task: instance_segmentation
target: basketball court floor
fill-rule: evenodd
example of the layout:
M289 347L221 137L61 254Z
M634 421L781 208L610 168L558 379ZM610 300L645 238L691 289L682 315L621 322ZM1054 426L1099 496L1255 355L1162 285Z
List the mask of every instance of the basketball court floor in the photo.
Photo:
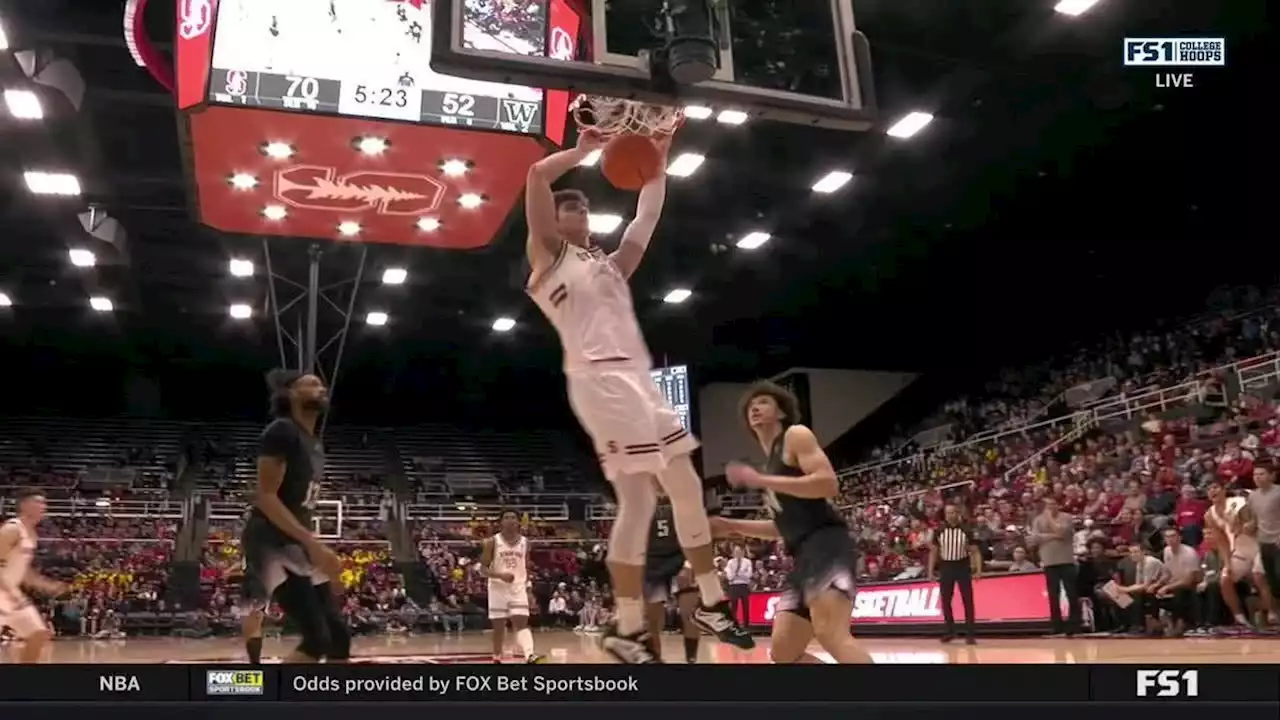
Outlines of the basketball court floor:
M1146 663L1280 663L1280 638L1106 639L986 638L973 648L962 644L943 645L933 638L864 638L860 640L878 663L909 664ZM53 642L48 659L57 663L164 663L243 662L243 644L237 639L136 638L116 641L60 640ZM489 662L490 635L478 632L459 635L436 634L407 637L359 637L354 648L359 662L451 664ZM610 662L595 646L595 637L566 631L536 632L537 649L555 664L589 664ZM702 643L700 662L717 664L769 664L768 638L759 638L756 649L744 652L709 639ZM263 656L270 662L277 661L297 643L295 638L267 638ZM664 656L668 663L684 662L680 635L664 635ZM829 657L814 645L812 653L829 661Z

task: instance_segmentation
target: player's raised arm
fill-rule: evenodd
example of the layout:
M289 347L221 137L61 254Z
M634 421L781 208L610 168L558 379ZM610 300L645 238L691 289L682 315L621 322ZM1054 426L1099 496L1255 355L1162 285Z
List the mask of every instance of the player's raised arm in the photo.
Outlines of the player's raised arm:
M527 173L526 184L525 210L530 239L528 248L530 263L534 261L533 253L540 249L552 255L558 253L561 240L557 222L557 211L551 185L577 165L591 152L603 143L597 134L583 131L579 136L577 147L555 153L533 164Z
M624 276L629 278L639 266L657 226L665 203L667 181L665 171L648 182L640 191L637 206L636 216L625 230L618 248L611 256L615 265ZM671 140L669 136L658 144L665 166Z
M793 497L805 499L832 499L839 495L839 484L834 469L813 432L806 426L797 424L787 428L784 438L784 455L791 455L804 475L799 477L763 474L751 467L740 463L731 463L726 469L726 476L732 486L770 490Z

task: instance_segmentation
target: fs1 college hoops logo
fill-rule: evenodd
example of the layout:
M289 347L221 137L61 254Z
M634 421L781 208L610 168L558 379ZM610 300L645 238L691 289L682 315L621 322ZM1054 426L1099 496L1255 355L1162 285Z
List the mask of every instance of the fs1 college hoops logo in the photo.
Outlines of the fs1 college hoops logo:
M1226 51L1225 38L1209 38L1203 37L1167 38L1125 38L1123 44L1123 62L1126 67L1174 68L1223 67L1226 63ZM1156 88L1191 88L1195 86L1195 77L1189 71L1159 72L1155 75Z

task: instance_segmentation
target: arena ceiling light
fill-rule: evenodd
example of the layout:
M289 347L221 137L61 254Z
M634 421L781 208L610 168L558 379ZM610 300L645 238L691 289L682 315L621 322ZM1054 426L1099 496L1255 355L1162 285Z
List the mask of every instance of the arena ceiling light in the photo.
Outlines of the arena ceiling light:
M748 114L742 111L736 110L723 110L717 116L717 122L726 125L736 126L744 124L748 118Z
M368 155L380 155L388 149L389 145L388 141L383 138L378 137L366 136L358 139L355 144L357 149L362 153Z
M818 180L812 187L813 192L823 194L830 194L835 192L849 183L853 177L852 173L845 171L832 171Z
M441 224L437 218L429 217L425 217L418 220L416 224L419 229L425 232L433 232L439 229Z
M886 131L887 135L899 139L908 139L919 133L932 122L934 118L932 114L916 111L908 114L899 120Z
M599 214L593 213L588 215L588 222L589 232L593 234L609 234L615 232L622 223L623 219L621 216L614 214Z
M393 267L385 269L382 275L382 280L383 284L392 285L402 285L407 279L407 271L403 268Z
M339 233L345 236L349 237L357 235L361 231L361 227L359 223L352 221L345 221L339 224L338 229Z
M0 292L0 307L7 308L12 306L13 302L9 295L5 294L7 293Z
M515 327L516 323L514 319L507 317L500 317L495 319L491 327L493 331L503 333L511 331Z
M375 311L367 313L365 320L368 325L375 326L383 326L387 324L389 318L386 312Z
M38 96L34 92L18 89L6 89L4 93L4 99L10 113L14 118L24 120L38 120L44 117L43 109Z
M252 315L252 309L250 305L241 303L229 305L229 314L231 318L239 320L249 319Z
M294 148L287 143L281 142L267 142L262 147L262 152L269 157L278 160L290 158L294 153Z
M104 313L113 311L114 307L113 303L109 298L102 296L94 296L90 298L90 307L97 312Z
M689 289L681 288L676 288L671 290L664 296L663 301L669 304L681 304L688 300L692 294Z
M667 169L667 174L671 176L683 178L691 176L702 166L705 161L705 156L695 153L683 153L676 158L670 164Z
M263 209L262 213L268 220L283 220L287 215L287 209L281 205L268 205Z
M252 277L255 272L255 268L254 264L251 260L235 258L230 260L229 265L229 272L233 277L242 278Z
M581 167L588 167L595 166L599 161L602 154L602 150L596 149L588 153L578 164Z
M1086 12L1097 4L1098 0L1061 0L1054 8L1056 12L1073 17L1078 16Z
M250 190L257 186L258 182L255 176L245 173L238 173L231 176L229 181L233 188L240 190Z
M482 195L474 193L465 193L458 197L458 202L461 207L468 210L477 208L485 202Z
M9 50L9 42L2 22L0 22L0 51Z
M459 159L447 159L441 163L441 170L444 175L448 177L460 177L465 175L470 169L471 165L467 161Z
M96 255L91 251L86 249L76 248L68 251L69 259L73 266L84 268L96 266Z
M765 244L771 239L771 234L758 231L754 231L743 236L736 244L737 248L745 250L754 250L759 248Z
M684 117L695 120L704 120L709 118L714 114L712 108L704 106L691 105L683 108Z
M71 196L79 196L81 192L81 186L77 176L66 173L58 173L38 171L26 171L23 178L31 192L38 195Z

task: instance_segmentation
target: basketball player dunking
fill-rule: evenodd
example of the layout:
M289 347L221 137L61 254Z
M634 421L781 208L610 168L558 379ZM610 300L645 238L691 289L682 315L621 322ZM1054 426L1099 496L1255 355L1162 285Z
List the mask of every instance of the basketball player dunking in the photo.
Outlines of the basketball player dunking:
M346 662L350 656L351 634L335 598L337 589L330 580L340 577L341 565L337 555L308 530L323 474L324 460L322 445L314 433L318 415L328 407L328 393L318 376L280 369L268 375L273 419L261 436L257 464L257 487L241 539L244 568L242 587L245 615L259 618L275 594L286 617L299 629L303 641L284 661L290 663L310 663L325 659L331 663ZM252 630L248 619L243 629Z
M0 626L8 626L16 637L24 641L22 648L15 653L14 662L28 664L39 662L44 648L53 636L36 607L21 590L24 586L50 597L59 596L67 590L65 585L42 576L31 567L37 544L36 528L45 515L46 505L44 496L35 490L23 490L17 496L17 516L0 525Z
M573 168L602 143L596 135L584 131L576 148L556 153L534 164L527 175L526 217L529 228L526 250L532 270L526 290L556 329L562 344L570 405L592 440L617 501L617 515L609 539L607 558L617 610L616 624L603 635L601 647L620 663L654 664L645 629L643 579L647 539L657 500L655 478L672 502L676 535L693 570L701 602L693 617L700 629L738 647L751 648L755 642L733 619L715 569L708 519L702 500L702 483L689 456L699 443L683 426L650 377L652 361L637 320L627 280L640 264L659 219L666 194L665 176L653 179L640 191L635 219L629 224L617 249L608 254L590 241L587 197L577 190L553 192L550 184ZM659 146L665 158L669 140Z
M767 457L763 473L747 465L733 462L727 469L726 478L733 487L762 489L773 520L712 519L718 534L729 533L783 541L795 564L777 608L772 631L771 654L775 663L814 662L804 651L813 638L840 664L871 663L871 658L851 636L850 621L855 590L855 553L848 526L831 503L840 490L834 469L811 429L799 423L799 403L793 394L773 383L761 381L751 387L742 402L743 416Z
M522 535L518 513L508 509L501 514L501 532L483 541L479 571L488 578L488 612L492 627L493 645L493 662L500 663L503 656L506 624L509 620L515 634L516 642L527 664L545 663L545 657L535 652L533 636L529 626L529 594L527 564L529 549L528 539Z
M679 544L674 527L674 511L668 500L663 496L656 509L649 539L644 574L644 591L646 603L646 620L649 630L650 652L661 661L661 631L665 625L668 601L675 597L681 624L686 663L693 664L697 662L701 631L692 618L698 606L697 586L694 582L692 570ZM707 492L706 504L709 512L718 500L713 493Z

